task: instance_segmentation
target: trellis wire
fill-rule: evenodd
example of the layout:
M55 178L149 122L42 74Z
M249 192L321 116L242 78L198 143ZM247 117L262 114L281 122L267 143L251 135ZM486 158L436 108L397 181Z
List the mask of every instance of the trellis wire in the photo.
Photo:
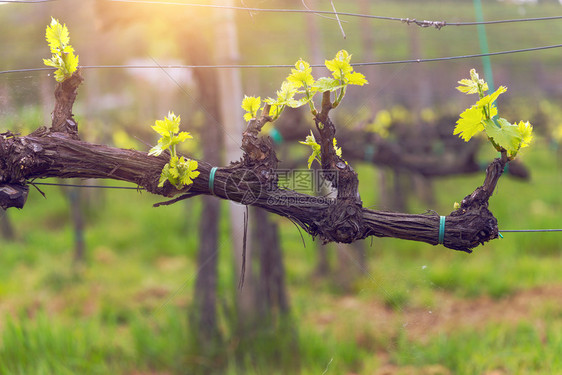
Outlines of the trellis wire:
M424 20L420 21L414 18L406 18L383 16L345 12L326 11L309 9L275 9L248 7L219 5L213 4L199 4L172 2L165 2L146 0L107 0L105 1L144 4L171 5L210 8L227 9L243 11L271 13L305 13L346 16L391 21L397 21L409 24L413 23L423 27L435 27L439 29L445 26L471 26L483 24L494 24L539 21L562 19L562 16L553 16L513 19L486 21L462 22L432 21Z
M507 232L509 233L528 232L562 232L562 229L524 229L520 230L499 230L499 232L503 232L503 233Z
M138 191L145 190L143 187L137 187L115 186L93 185L66 184L60 183L33 182L32 184L35 185L56 186L63 187L90 188L115 189L138 190ZM538 232L562 232L562 229L520 229L518 230L499 230L500 233L514 233L531 232L529 233Z
M80 66L81 69L175 69L251 69L274 68L293 68L295 64L232 64L230 65L92 65ZM456 60L461 59L474 58L486 56L493 56L544 50L558 48L562 47L562 43L553 45L495 52L443 57L433 58L384 61L376 62L352 63L351 66L370 66L399 64L432 62ZM29 68L0 71L0 74L19 73L45 71L51 71L55 68L47 67ZM310 67L325 67L321 64L311 64Z
M67 184L56 183L38 182L28 182L33 185L50 186L68 187L87 188L113 189L134 190L145 190L145 188L141 187L116 186L94 185Z
M161 2L145 0L107 0L105 1L132 3L187 6L238 10L243 11L278 13L307 13L336 15L394 21L398 21L409 24L413 23L422 27L428 27L433 26L439 29L445 26L468 26L553 20L562 19L562 16L555 16L468 22L420 21L416 19L382 16L344 12L326 11L307 9L276 9L241 7L209 4L195 4L171 2ZM255 68L292 68L293 64L279 64L265 65L251 64L247 65L233 64L231 65L108 65L81 66L82 69L113 69L117 68L140 69L185 69L192 68L236 69ZM559 48L562 44L496 52L434 58L398 60L377 62L357 63L351 64L355 66L366 66L400 64L443 61L469 58L484 57ZM87 188L134 190L145 190L141 187L66 184L39 182L33 182L34 185ZM51 67L19 69L0 71L0 74L43 71L53 70ZM520 230L499 230L505 233L538 232L562 232L562 229L524 229ZM0 3L38 3L51 2L56 0L2 0ZM312 64L311 67L324 67L320 64Z
M381 16L348 12L339 12L308 9L273 9L249 7L243 7L208 4L196 4L172 2L164 2L144 0L107 0L105 1L132 3L147 4L187 6L238 10L241 11L279 13L309 13L323 15L336 15L392 21L397 21L408 24L415 24L421 27L434 27L439 29L445 26L467 26L496 24L526 22L543 21L562 19L562 16L557 16L535 17L512 19L484 21L457 22L418 20L415 18ZM56 1L57 0L2 0L0 3L40 3Z
M57 0L0 0L0 3L39 3L55 1Z

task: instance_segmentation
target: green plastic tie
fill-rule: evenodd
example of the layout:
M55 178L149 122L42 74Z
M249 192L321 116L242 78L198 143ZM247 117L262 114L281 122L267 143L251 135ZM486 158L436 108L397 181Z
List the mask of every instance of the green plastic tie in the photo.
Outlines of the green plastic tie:
M498 233L498 234L501 239L505 238L503 236L499 231Z
M444 216L440 216L439 231L439 232L438 244L443 244L445 231L445 223L446 217Z
M484 75L489 87L490 92L494 92L494 83L492 71L491 62L490 56L482 56L482 62L484 71ZM477 30L481 54L489 54L488 44L485 26L484 24L477 25ZM473 0L476 17L476 21L483 22L484 20L481 0Z
M283 137L279 131L275 128L271 128L269 134L276 145L278 145L282 144L284 140Z
M375 145L371 144L367 144L366 148L365 146L364 155L365 161L370 162L372 162L374 158L376 150Z
M212 194L215 195L214 188L214 182L216 170L218 169L217 167L213 167L210 172L209 179L209 189Z

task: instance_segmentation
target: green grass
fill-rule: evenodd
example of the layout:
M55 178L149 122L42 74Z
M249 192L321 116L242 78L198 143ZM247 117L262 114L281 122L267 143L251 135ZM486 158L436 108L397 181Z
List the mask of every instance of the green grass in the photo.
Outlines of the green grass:
M487 326L485 330L476 332L472 330L457 332L451 335L441 335L427 344L414 343L405 339L400 340L395 360L401 365L414 365L418 367L438 363L442 364L455 374L481 374L495 370L500 370L511 374L553 374L562 372L562 361L556 351L562 349L562 335L560 335L561 322L550 322L544 327L537 327L530 323L521 323L514 325L501 324Z
M0 256L0 360L5 374L80 373L129 373L134 370L181 373L188 368L226 373L283 373L297 362L303 374L356 372L371 373L388 361L399 368L424 368L438 363L454 373L477 373L501 367L509 372L525 374L559 371L560 327L562 312L558 306L542 299L529 314L529 323L520 320L498 324L479 322L474 330L465 325L454 331L445 327L422 338L407 336L408 327L419 328L421 323L415 312L439 311L448 298L476 303L485 297L498 303L534 288L562 284L559 269L561 246L556 233L532 234L505 233L504 238L479 247L471 255L425 244L389 239L374 239L372 245L367 241L368 273L364 275L354 261L344 272L353 275L351 287L338 278L338 257L330 253L334 271L329 279L313 277L317 245L305 235L305 248L297 228L280 218L292 311L293 331L282 327L250 337L239 336L229 329L233 303L232 282L236 273L227 236L227 214L222 218L219 260L219 291L223 333L237 345L219 347L211 357L200 356L189 333L188 311L196 274L198 200L159 208L150 207L159 198L128 191L106 191L99 206L91 208L86 231L87 254L84 266L72 266L73 232L68 217L68 204L57 187L44 187L47 200L32 190L25 210L8 212L17 232L18 241L2 243ZM556 192L560 176L550 150L539 141L525 156L525 162L534 167L532 181L524 183L503 176L490 205L503 229L562 227L559 213L562 199ZM438 202L431 208L413 198L413 213L429 208L445 214L452 210L452 205L482 182L483 175L437 181L435 185ZM376 203L376 193L367 181L377 181L372 168L360 164L361 193L366 205ZM350 249L342 249L350 258L357 257Z

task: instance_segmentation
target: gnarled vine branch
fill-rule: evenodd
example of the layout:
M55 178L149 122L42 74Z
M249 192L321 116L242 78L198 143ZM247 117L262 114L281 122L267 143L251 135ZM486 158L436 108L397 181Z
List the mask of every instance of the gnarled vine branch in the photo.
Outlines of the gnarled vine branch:
M369 236L390 237L424 242L437 245L439 237L440 217L435 214L418 215L377 211L364 208L357 191L358 181L356 172L334 152L333 143L336 128L329 118L329 93L324 94L322 110L314 118L319 133L322 150L322 164L328 179L338 191L337 198L315 197L279 187L277 183L277 159L271 138L259 136L260 130L269 119L265 114L269 112L267 107L261 117L250 121L242 139L243 159L226 167L215 169L213 183L209 186L210 174L214 166L199 160L199 175L192 184L179 190L168 183L158 188L160 173L167 160L165 154L155 157L140 151L122 149L81 141L71 127L61 127L54 124L75 124L71 110L75 95L70 94L76 92L77 85L67 85L63 82L56 86L65 94L56 96L57 106L68 110L53 113L53 125L50 129L42 128L27 136L20 136L7 132L0 135L0 207L24 207L29 183L35 179L48 177L113 179L131 182L154 194L170 197L190 198L197 195L206 194L248 205L258 206L295 222L310 234L328 242L332 241L349 243ZM498 236L497 221L488 209L488 201L507 162L505 158L494 160L487 170L484 184L463 200L460 208L446 217L443 245L449 248L469 252L475 247ZM69 78L80 82L79 72Z

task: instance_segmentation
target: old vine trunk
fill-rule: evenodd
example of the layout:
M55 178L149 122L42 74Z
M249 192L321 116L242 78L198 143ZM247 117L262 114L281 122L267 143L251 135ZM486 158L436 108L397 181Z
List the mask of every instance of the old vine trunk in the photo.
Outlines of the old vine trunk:
M209 186L209 177L213 165L199 160L199 175L192 184L180 190L168 183L158 188L159 175L169 156L165 154L155 157L141 151L121 149L80 141L71 110L77 87L82 80L78 72L69 81L57 86L57 108L64 109L53 113L52 128L40 128L26 137L7 132L0 135L0 207L24 207L29 188L35 179L50 177L67 178L92 178L120 180L130 182L151 193L175 199L161 204L168 204L198 195L211 195L248 205L257 206L293 221L313 236L319 236L322 240L349 243L371 236L390 237L424 242L436 245L439 241L440 216L434 213L418 215L370 210L363 207L357 190L359 181L356 173L347 162L335 153L332 144L337 129L328 116L331 109L329 92L324 94L321 112L314 117L320 138L322 165L325 176L337 190L337 198L316 197L277 187L277 160L271 138L260 136L261 129L270 119L265 115L250 121L242 139L243 159L228 166L216 169L213 186ZM488 201L507 162L507 157L498 158L487 169L484 184L463 200L459 209L446 216L443 243L448 248L470 252L473 248L498 236L497 221L488 208Z

